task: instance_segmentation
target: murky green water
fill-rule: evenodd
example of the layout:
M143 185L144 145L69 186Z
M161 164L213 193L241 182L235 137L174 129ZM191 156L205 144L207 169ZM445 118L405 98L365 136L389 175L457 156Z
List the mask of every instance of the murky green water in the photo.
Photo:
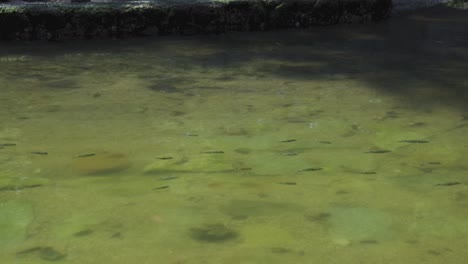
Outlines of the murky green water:
M389 21L377 25L325 27L311 30L262 33L236 33L220 36L56 43L2 44L0 62L0 251L2 263L368 263L463 263L468 256L468 181L467 177L468 133L468 21L449 15L424 14Z

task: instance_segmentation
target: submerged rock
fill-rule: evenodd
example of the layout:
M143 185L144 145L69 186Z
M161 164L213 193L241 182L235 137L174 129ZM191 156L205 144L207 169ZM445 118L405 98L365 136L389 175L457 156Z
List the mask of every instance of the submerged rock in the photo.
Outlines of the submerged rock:
M45 260L52 261L57 261L62 259L65 258L66 255L61 253L53 248L51 247L43 247L39 252L39 254L40 258Z
M128 169L131 165L126 155L125 154L108 152L98 153L92 156L80 157L74 159L72 163L75 168L81 172L85 174L89 174L93 175L98 174L107 174L119 172Z
M222 224L206 224L200 227L190 228L191 237L199 241L208 242L223 242L234 239L238 236L238 233Z
M32 247L34 248L29 248L21 251L16 254L19 257L26 257L32 255L34 255L44 260L51 261L58 261L63 259L67 256L66 255L61 253L55 249L51 247Z

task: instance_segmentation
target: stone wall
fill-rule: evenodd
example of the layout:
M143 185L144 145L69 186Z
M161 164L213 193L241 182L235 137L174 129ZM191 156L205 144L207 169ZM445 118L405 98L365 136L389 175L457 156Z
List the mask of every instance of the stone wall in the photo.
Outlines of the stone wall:
M150 34L166 35L171 34L196 34L219 33L231 31L252 31L291 28L304 28L316 25L329 25L341 23L361 23L380 20L388 17L391 9L391 0L290 0L286 1L272 0L263 0L216 2L211 2L180 0L178 1L168 1L128 3L109 3L53 4L49 3L37 4L7 4L0 7L0 39L47 40L54 40L76 38L121 37Z
M394 10L398 11L402 10L413 9L424 7L427 7L439 4L446 3L450 2L452 0L392 0L393 2L393 6Z

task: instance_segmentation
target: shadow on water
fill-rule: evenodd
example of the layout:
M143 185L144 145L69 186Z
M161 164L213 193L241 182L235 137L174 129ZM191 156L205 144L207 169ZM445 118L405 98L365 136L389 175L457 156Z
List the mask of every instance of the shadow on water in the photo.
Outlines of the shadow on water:
M283 78L304 79L323 79L339 75L346 78L353 78L368 83L370 87L401 97L410 106L424 110L430 109L434 104L444 104L459 107L466 111L468 96L468 79L466 75L468 71L468 10L459 10L446 7L437 7L411 13L374 25L349 25L326 28L314 29L309 32L296 32L287 37L271 39L271 43L276 43L281 52L271 52L262 59L275 58L287 63L269 65L265 63L259 72L274 74Z
M170 93L178 91L176 83L167 81L172 70L189 70L195 67L207 70L214 69L233 70L237 73L265 78L269 76L279 76L284 79L299 80L327 79L335 77L356 79L368 84L372 88L401 97L409 106L426 111L436 104L452 105L466 111L468 96L468 62L468 10L460 10L447 7L436 7L402 15L377 24L365 25L347 25L315 28L305 31L264 32L260 33L234 33L221 36L210 36L183 38L164 38L115 41L97 41L74 43L61 43L45 44L25 43L4 49L0 54L7 53L3 58L15 53L23 55L34 56L52 58L70 53L79 54L93 53L102 54L104 61L99 65L84 62L80 65L69 65L66 75L105 67L112 63L112 70L118 72L132 72L155 82L147 88ZM165 64L168 68L167 72L160 72L158 76L149 77L141 72L151 67L155 62ZM44 80L57 86L78 87L69 80L55 80ZM39 72L37 66L28 66L41 78L46 78L47 72L55 70L42 68ZM221 76L214 81L230 80L237 77L231 75L233 71L227 71L226 76ZM245 66L253 63L248 71ZM115 60L125 58L125 62ZM15 70L11 75L19 74Z
M278 75L283 78L300 79L325 79L339 75L346 78L354 78L368 83L370 87L401 97L410 106L424 110L430 109L434 104L444 104L456 106L466 110L468 95L468 80L466 76L468 69L468 10L460 10L447 7L437 7L403 15L378 24L368 25L348 25L313 29L306 32L288 32L281 35L265 34L260 40L264 47L263 53L244 53L243 60L248 59L268 60L277 59L283 63L274 63L264 62L258 73ZM243 64L235 54L228 55L228 61L235 64ZM208 61L213 61L220 56L216 53L213 58L202 57L198 59ZM245 39L242 44L247 47L253 44L254 40Z

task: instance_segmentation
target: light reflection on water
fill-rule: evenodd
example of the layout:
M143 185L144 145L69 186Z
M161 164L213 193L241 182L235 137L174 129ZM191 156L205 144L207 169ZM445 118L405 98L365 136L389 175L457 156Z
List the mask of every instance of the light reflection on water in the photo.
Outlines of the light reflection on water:
M468 115L466 110L468 39L466 21L424 13L410 19L400 18L376 25L327 27L310 30L261 33L243 33L195 38L169 38L73 43L4 45L0 60L1 95L0 100L0 247L5 263L46 263L50 261L72 263L213 263L439 263L460 263L466 256L468 225L466 221L468 198L465 158L468 150L466 135Z

